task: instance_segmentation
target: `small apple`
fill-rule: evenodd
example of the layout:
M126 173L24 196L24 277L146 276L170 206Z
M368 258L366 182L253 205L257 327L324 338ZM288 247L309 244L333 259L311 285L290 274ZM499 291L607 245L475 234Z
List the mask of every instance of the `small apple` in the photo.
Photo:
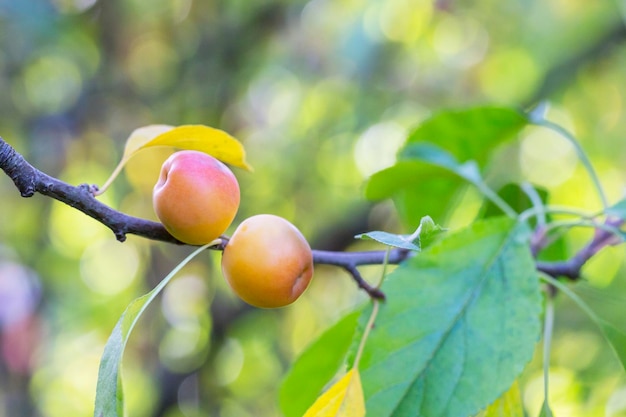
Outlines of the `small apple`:
M310 246L299 230L287 220L276 215L262 214L245 219L237 228L223 251L222 262L223 275L235 293L246 302L254 306L266 308L281 307L292 303L301 295L308 286L313 274L313 258Z
M201 245L211 242L225 232L235 218L240 202L240 189L236 178L228 167L210 155L197 151L186 150L173 153L163 164L158 181L153 190L153 205L156 215L171 235L182 242L194 245Z

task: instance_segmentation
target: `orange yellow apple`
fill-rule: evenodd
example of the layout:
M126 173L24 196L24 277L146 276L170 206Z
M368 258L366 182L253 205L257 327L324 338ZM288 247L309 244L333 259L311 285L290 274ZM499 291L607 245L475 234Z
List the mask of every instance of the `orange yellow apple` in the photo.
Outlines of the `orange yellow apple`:
M310 283L313 273L313 258L310 246L300 231L286 219L275 215L261 214L246 219L237 228L223 251L222 262L223 275L235 293L246 302L256 307L269 308L281 307L292 303L303 293Z

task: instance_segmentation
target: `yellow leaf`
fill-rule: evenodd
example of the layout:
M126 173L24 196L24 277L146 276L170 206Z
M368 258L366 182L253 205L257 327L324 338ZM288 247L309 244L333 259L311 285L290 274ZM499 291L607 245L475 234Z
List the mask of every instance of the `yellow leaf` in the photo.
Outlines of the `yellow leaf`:
M338 381L316 400L314 404L305 413L304 417L365 417L365 407L360 375L358 369L351 369Z
M524 410L523 408L521 394L517 379L507 392L506 392L486 409L480 417L524 417Z
M96 194L101 195L110 185L130 158L139 151L149 147L166 146L187 150L195 150L204 152L228 164L249 170L253 170L245 159L245 151L241 143L227 133L221 130L202 125L184 125L176 127L167 125L150 125L134 130L127 140L122 158L118 165L109 178Z

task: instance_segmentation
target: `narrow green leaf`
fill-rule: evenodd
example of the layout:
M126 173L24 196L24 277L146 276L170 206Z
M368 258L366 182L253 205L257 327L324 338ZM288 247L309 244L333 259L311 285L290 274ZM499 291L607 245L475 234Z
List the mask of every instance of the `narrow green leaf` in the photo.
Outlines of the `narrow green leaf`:
M346 353L351 343L356 327L360 311L356 311L344 317L328 329L302 353L294 363L281 384L279 394L279 404L285 417L301 417L322 392L325 386L339 370L345 359Z
M176 273L197 255L212 244L211 243L197 249L180 263L150 292L132 301L119 319L110 336L105 346L101 360L99 370L96 391L95 409L94 417L116 417L124 415L123 397L121 379L121 368L123 353L128 340L132 331L142 314L158 294L169 282Z
M497 218L474 223L471 227L445 237L416 257L410 259L389 275L383 287L388 300L383 305L363 355L360 366L366 400L367 415L373 417L404 416L453 417L472 415L492 402L510 386L532 356L540 334L541 294L534 263L528 247L529 231L525 226L508 219ZM370 313L367 308L363 313L364 317Z
M626 369L626 332L603 319L598 316L589 305L582 300L571 288L556 279L542 274L541 278L555 287L565 294L580 307L601 330L603 334L615 353L625 371Z
M598 322L606 338L609 342L615 353L617 357L620 361L624 369L626 370L626 332L605 321L601 319L597 319Z
M420 247L411 241L407 239L407 235L402 235L394 234L382 231L373 231L354 236L357 239L371 239L389 246L410 250L419 251Z

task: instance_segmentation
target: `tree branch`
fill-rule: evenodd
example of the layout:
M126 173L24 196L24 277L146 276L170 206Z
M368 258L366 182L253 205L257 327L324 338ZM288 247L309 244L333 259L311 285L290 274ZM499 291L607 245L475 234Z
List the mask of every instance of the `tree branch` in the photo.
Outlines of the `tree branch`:
M178 244L183 244L168 233L162 224L124 214L98 201L93 194L95 187L85 184L73 186L43 173L31 165L11 146L0 137L0 168L11 178L23 197L30 197L37 193L56 199L88 215L111 229L119 241L123 242L129 233L149 239ZM373 287L363 279L357 268L363 265L379 265L384 263L386 256L388 264L398 264L410 257L412 252L404 249L395 248L388 251L344 252L313 250L314 263L332 265L342 268L350 274L359 287L363 289L373 298L384 299L384 294L380 289ZM574 280L579 278L582 266L603 247L616 243L620 240L608 230L598 229L591 241L569 260L554 262L536 262L537 269L553 277L563 276ZM607 220L607 225L617 228L625 222L620 219ZM223 236L223 244L213 248L221 251L227 243L229 237Z
M555 278L560 277L565 277L575 281L580 278L582 268L586 262L604 247L621 243L622 239L607 229L597 229L593 238L571 258L565 261L547 262L537 261L536 264L538 270L547 274ZM624 224L624 220L617 218L611 218L606 220L605 225L616 230Z
M0 168L11 178L23 197L30 197L37 193L56 199L88 215L111 229L120 242L125 241L127 234L133 234L150 239L179 244L182 243L170 235L163 226L159 223L135 217L119 212L97 200L93 194L93 187L86 184L73 186L50 176L33 167L12 147L0 137Z
M387 256L387 264L398 264L409 257L411 252L404 249L395 248L390 250L388 255L386 251L348 252L338 252L317 250L313 250L313 255L314 263L332 265L337 266L342 268L352 275L357 285L368 293L372 298L383 299L385 298L384 294L380 289L373 287L363 279L357 267L361 265L379 265L384 263Z

